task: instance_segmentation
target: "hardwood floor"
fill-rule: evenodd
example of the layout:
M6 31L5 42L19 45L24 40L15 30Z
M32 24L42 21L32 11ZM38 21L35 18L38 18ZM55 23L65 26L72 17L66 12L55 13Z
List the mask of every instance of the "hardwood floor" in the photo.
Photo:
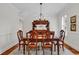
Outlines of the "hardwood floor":
M77 55L79 55L79 51L78 51L67 44L66 43L64 44L65 48L66 48L74 54ZM0 55L8 55L18 47L18 44L16 44L16 45L7 50L1 54Z
M67 44L65 42L64 46L70 51L74 54L77 55L79 55L79 51L78 51Z
M7 55L17 48L18 46L18 44L17 44L12 47L8 49L4 52L1 54L0 55Z

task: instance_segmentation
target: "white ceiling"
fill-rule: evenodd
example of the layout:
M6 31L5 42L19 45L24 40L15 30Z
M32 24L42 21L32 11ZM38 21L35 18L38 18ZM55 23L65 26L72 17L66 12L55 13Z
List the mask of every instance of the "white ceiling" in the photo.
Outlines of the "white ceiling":
M19 10L19 14L24 17L32 16L33 17L39 16L40 12L40 4L38 3L13 3L14 6ZM43 16L48 17L46 16L51 16L55 15L61 11L67 4L65 3L43 3L42 8L42 10Z

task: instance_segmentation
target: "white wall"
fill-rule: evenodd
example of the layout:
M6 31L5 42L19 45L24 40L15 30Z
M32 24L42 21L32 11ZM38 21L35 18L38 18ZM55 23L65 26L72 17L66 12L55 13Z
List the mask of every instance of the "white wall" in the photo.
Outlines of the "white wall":
M78 48L79 42L79 4L68 4L68 6L61 11L58 15L59 19L59 25L60 23L59 30L61 27L61 17L65 15L67 15L66 22L67 20L66 26L67 24L67 38L66 36L65 40L67 43L68 44L79 51L79 46ZM76 15L77 16L76 20L77 20L76 24L77 22L77 31L75 32L70 31L70 17L73 16Z
M18 18L19 18L17 13L18 13L17 9L10 4L0 4L0 53L4 52L5 50L13 46L18 42L16 34L17 30L18 30L19 24Z
M49 27L50 25L50 31L55 31L55 37L58 37L59 35L59 26L58 28L59 24L58 26L58 20L57 16L51 16L53 17L49 17L47 18L50 23Z

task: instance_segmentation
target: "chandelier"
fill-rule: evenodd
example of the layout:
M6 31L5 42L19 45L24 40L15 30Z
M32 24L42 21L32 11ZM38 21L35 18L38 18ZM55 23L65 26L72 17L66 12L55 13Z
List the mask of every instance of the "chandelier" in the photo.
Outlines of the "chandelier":
M48 20L46 20L43 16L43 12L42 14L43 10L42 8L43 6L42 7L43 3L40 3L40 10L39 19L38 20L34 20L34 22L46 22L44 21L48 22Z
M40 15L38 20L33 20L32 24L33 26L33 31L34 29L36 26L36 25L40 25L40 27L43 27L41 26L46 25L47 30L49 30L49 21L45 19L44 18L42 12L42 4L44 3L40 3Z
M43 8L41 7L43 7L43 3L40 3L40 13L39 20L43 21L47 21L44 17L43 13L41 12L43 12Z
M40 3L40 16L39 20L43 19L42 18L42 3Z

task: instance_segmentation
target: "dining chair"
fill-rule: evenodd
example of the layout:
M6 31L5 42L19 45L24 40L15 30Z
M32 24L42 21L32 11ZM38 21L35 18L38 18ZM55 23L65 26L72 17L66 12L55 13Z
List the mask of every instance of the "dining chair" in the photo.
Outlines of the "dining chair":
M36 56L37 54L38 44L37 39L37 35L36 31L32 31L31 33L30 31L30 36L29 37L31 38L28 38L28 54L30 54L30 50L33 49L37 50L36 51ZM28 34L27 33L27 35L28 35Z
M27 38L24 38L23 35L23 31L22 30L18 30L17 33L17 35L19 43L19 51L22 45L23 47L24 49L24 45L27 45Z
M64 44L65 32L66 31L62 30L60 31L60 35L58 39L59 39L59 47L63 49L64 52ZM55 40L54 45L54 51L56 51L57 42Z
M51 56L52 55L53 47L53 38L54 36L52 32L47 32L45 35L44 33L43 40L42 44L43 54L45 54L44 50L47 48L49 48L51 52Z

